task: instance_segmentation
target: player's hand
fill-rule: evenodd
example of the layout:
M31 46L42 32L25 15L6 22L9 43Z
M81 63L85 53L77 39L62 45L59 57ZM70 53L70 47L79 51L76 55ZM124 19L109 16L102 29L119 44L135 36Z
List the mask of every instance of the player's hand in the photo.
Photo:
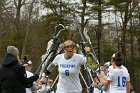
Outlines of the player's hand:
M89 53L90 51L90 47L86 46L84 49L86 53Z
M102 75L101 74L97 74L98 78L101 79L102 77Z

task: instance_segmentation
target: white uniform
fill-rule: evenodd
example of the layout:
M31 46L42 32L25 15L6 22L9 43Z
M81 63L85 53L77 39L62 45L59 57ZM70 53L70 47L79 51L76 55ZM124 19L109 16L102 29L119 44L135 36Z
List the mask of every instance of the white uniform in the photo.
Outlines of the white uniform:
M64 54L59 54L61 55L57 55L54 60L53 63L56 65L58 65L59 76L59 80L57 85L57 89L56 93L82 93L82 85L81 87L79 76L81 65L86 63L86 57L85 59L82 55L78 54L75 54L69 59L68 60L64 58Z
M125 66L121 65L120 67L126 71L127 73L128 71L128 70ZM113 65L111 65L110 67L109 65L108 71L112 71L113 68L114 70Z
M33 73L28 71L26 71L27 77L28 78L34 75L33 74ZM32 92L31 88L26 88L26 93L32 93Z
M108 80L112 81L110 83L110 93L126 93L126 81L130 81L130 77L128 72L129 71L123 68L116 68L114 69L113 69L110 71L109 72L107 79Z

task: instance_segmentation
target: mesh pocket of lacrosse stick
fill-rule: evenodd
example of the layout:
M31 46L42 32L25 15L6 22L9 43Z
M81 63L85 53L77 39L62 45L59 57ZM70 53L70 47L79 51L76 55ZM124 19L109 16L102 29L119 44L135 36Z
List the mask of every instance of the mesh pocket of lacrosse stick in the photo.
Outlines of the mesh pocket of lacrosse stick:
M95 62L95 61L92 54L90 52L89 55L88 53L86 57L87 59L87 65L86 63L87 67L88 67L93 70L97 69L99 66L99 64Z

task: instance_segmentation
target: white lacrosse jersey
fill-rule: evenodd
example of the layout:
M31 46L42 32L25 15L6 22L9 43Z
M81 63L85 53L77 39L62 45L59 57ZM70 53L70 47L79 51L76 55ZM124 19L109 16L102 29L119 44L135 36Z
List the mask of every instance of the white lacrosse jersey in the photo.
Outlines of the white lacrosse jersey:
M129 71L123 68L114 68L116 69L111 69L113 70L109 71L108 75L107 80L111 81L110 84L110 93L126 93L126 81L130 81L130 77L128 72Z
M57 85L57 89L56 93L81 93L82 91L82 85L81 87L79 76L81 65L86 63L86 58L79 54L75 54L69 59L68 60L64 58L64 54L60 54L56 56L53 62L56 65L58 65L59 77L58 83Z
M125 66L121 65L120 67L126 71L127 73L128 71L128 70ZM111 71L113 68L114 70L113 65L111 65L110 67L109 65L108 71Z

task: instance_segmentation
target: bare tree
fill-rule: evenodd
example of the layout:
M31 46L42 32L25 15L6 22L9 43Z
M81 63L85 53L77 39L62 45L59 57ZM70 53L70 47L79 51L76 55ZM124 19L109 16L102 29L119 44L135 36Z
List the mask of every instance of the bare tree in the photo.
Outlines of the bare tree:
M16 9L16 16L15 20L16 24L15 24L17 32L18 31L20 30L20 20L21 12L21 8L25 3L26 0L17 0L19 1L15 0L14 0L14 4Z
M35 2L36 2L36 0L32 0L29 6L27 7L29 7L28 10L29 10L27 16L28 14L27 22L26 31L25 38L22 50L22 55L24 55L25 54L26 46L28 38L29 31L32 30L30 28L31 24L32 23L30 23L33 10Z

